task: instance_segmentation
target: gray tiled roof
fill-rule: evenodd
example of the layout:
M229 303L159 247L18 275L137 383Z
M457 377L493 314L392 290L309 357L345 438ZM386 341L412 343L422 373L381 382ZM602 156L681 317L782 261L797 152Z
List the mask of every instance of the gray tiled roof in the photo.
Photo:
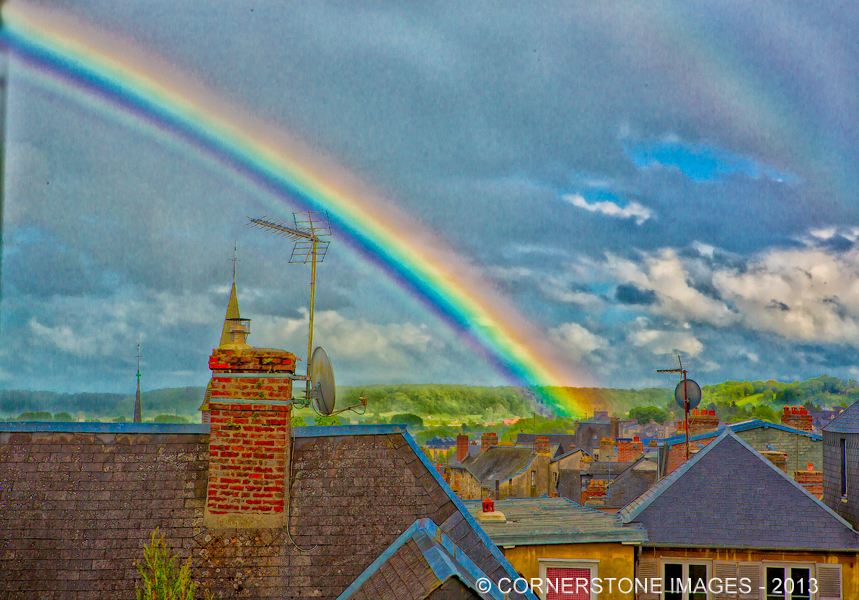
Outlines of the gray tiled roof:
M812 549L859 549L859 536L847 523L732 432L729 430L618 513L625 523L635 522L644 525L654 546L690 546L708 548L755 548Z
M518 433L516 444L529 444L533 445L537 437L547 437L551 445L557 444L561 446L561 454L566 453L576 448L576 438L575 434L538 434Z
M531 448L526 448L506 446L492 446L468 463L467 468L475 477L478 481L483 482L497 480L503 481L511 478L528 468L537 456Z
M593 461L583 468L583 473L592 475L594 479L602 479L607 480L614 479L631 466L633 462L621 462Z
M648 535L640 525L623 525L618 516L583 507L565 498L522 498L495 501L495 509L504 513L508 522L481 522L482 527L496 545L529 545L607 542L643 542ZM480 501L464 501L465 505L471 514L475 516L483 510Z
M859 433L859 402L856 402L848 407L842 412L823 427L822 431L837 433Z
M607 488L607 492L604 507L620 508L635 500L657 482L657 466L654 459L644 456L633 463L625 470L612 480Z

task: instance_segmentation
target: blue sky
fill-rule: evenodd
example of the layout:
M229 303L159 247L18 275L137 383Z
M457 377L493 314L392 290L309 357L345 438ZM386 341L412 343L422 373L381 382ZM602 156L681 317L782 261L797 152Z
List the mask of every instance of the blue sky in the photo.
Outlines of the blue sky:
M585 372L588 383L625 388L672 384L654 372L672 364L678 351L701 383L748 379L793 381L825 374L856 379L859 341L859 158L857 6L850 4L677 2L365 4L314 2L41 1L26 4L62 10L178 69L250 114L270 122L344 168L453 247ZM206 357L217 340L231 278L233 243L239 246L239 293L243 316L253 318L251 343L304 352L308 273L283 264L282 241L244 227L245 216L263 214L272 206L267 194L203 153L37 72L11 57L0 323L0 384L9 389L133 391L136 343L142 343L145 388L206 384ZM318 340L329 349L341 384L416 382L503 384L504 380L430 312L336 239L320 275Z

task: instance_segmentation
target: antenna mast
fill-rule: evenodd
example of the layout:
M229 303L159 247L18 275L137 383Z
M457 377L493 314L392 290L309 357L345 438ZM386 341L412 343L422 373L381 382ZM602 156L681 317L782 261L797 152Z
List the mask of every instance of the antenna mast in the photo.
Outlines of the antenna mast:
M252 227L263 229L288 238L295 243L288 263L311 264L310 298L309 317L308 348L306 363L306 398L309 402L311 395L311 359L313 348L313 335L315 296L316 264L324 261L330 242L324 238L331 237L330 221L327 212L319 212L310 211L303 213L293 213L294 223L290 226L284 221L278 221L270 220L266 217L258 219L248 217L249 223Z
M684 410L685 417L684 423L686 442L686 461L690 457L689 434L689 410L697 407L701 400L702 395L700 386L694 381L687 378L687 370L683 368L682 361L678 355L679 368L671 369L661 369L656 371L659 373L682 373L682 379L675 389L675 400Z
M140 387L140 379L141 375L140 370L140 358L142 358L140 351L140 342L137 345L137 371L136 375L137 381L137 385L135 405L133 419L133 423L142 423L142 418L141 396Z

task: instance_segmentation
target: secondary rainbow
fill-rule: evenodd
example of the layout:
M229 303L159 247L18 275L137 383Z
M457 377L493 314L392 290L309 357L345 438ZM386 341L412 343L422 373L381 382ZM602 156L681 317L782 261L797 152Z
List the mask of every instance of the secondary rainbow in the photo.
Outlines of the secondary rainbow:
M556 365L547 356L540 356L522 335L523 326L517 329L505 324L511 317L510 310L500 311L483 300L480 293L471 288L437 259L422 252L402 233L371 215L358 199L326 182L323 176L285 155L283 150L243 129L238 123L210 109L204 104L137 65L119 62L100 49L58 27L39 22L8 4L2 11L3 23L0 39L17 57L36 68L123 108L151 125L171 133L204 150L264 187L305 210L327 210L340 235L344 235L352 246L368 257L458 331L494 366L515 385L539 386L538 394L560 415L578 415L587 412L587 406L562 387L567 384Z

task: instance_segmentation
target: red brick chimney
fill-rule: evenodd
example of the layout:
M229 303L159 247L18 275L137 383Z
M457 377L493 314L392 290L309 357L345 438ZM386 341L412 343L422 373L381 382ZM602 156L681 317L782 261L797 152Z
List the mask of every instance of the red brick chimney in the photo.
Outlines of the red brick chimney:
M457 462L461 463L468 456L469 452L469 436L464 434L457 435L457 445L456 458Z
M288 495L287 469L290 447L292 381L287 375L295 372L295 356L282 350L252 348L244 342L249 331L247 319L237 320L231 330L231 341L214 350L209 360L209 366L212 371L210 407L211 415L208 486L204 523L212 528L240 528L281 527Z
M535 451L537 455L542 456L550 456L550 449L549 438L545 436L541 436L536 438L535 443Z
M823 471L813 471L813 463L808 463L808 470L804 471L794 471L794 479L808 491L819 499L822 499L823 495Z
M604 480L591 480L586 491L582 495L582 504L589 498L603 498L606 494L607 482Z
M484 452L491 446L497 445L497 434L493 432L489 432L483 434L481 438L481 452Z
M719 425L719 419L716 415L715 410L697 409L692 409L689 414L689 430L690 436L717 430Z
M785 406L781 418L781 423L786 426L794 428L802 431L811 432L813 419L812 415L808 414L805 408L801 406Z
M633 440L625 439L618 440L618 462L632 462L638 459L644 452L644 446L639 437L635 436Z

